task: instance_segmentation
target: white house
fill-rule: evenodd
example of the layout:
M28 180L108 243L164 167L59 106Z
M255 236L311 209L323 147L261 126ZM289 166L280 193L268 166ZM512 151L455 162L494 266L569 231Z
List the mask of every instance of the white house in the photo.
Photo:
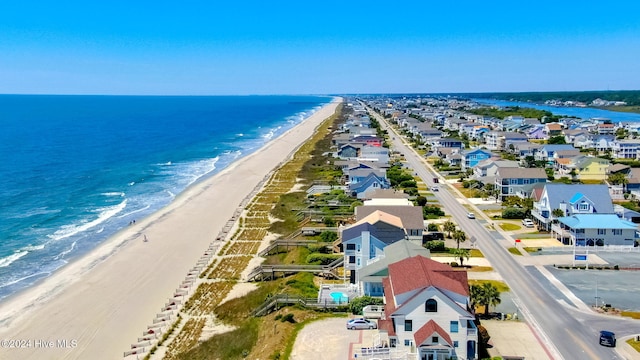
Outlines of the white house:
M388 265L388 277L383 279L385 306L384 316L379 322L379 331L386 334L392 347L405 349L408 354L407 359L425 359L444 360L454 357L458 359L477 359L478 332L474 322L475 316L470 309L469 288L466 272L456 271L448 265L442 264L422 256L415 256Z

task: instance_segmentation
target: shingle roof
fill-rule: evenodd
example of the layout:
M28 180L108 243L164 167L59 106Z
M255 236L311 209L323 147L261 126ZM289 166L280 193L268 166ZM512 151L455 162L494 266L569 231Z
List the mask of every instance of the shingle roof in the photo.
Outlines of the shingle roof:
M611 199L607 185L566 184L554 183L547 183L545 188L550 204L550 209L558 209L562 201L569 203L571 198L577 193L581 193L595 204L597 212L601 214L612 214L614 213Z
M547 175L544 169L540 168L504 168L502 167L497 170L496 175L497 178L508 179L533 179L531 178L540 179L546 179Z
M448 290L458 294L469 295L469 289L466 272L456 271L451 267L421 256L415 256L389 265L389 276L391 289L394 296L413 290L432 286L442 290ZM411 274L411 276L406 275Z
M437 333L441 339L445 341L449 346L453 347L453 343L448 333L433 320L429 320L428 322L414 333L414 339L416 346L420 346L435 333Z
M380 211L394 216L400 219L401 225L406 229L424 229L424 221L422 207L418 206L404 206L382 205L368 205L366 206L359 206L355 208L356 221L360 221L369 216L376 211Z

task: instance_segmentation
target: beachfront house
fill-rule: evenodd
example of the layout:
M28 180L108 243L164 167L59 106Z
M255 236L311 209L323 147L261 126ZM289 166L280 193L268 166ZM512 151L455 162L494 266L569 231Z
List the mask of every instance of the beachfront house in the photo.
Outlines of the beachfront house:
M441 360L453 358L464 359L475 359L479 356L477 352L478 334L474 314L469 305L469 287L466 272L456 271L449 266L421 256L415 256L388 265L388 277L383 279L385 303L384 317L379 320L379 332L389 339L390 346L406 350L408 360L436 359Z
M542 230L547 231L551 231L551 226L558 218L578 214L613 214L614 211L611 198L608 187L604 185L565 184L557 183L546 183L537 201L534 200L533 208L531 211L534 223Z
M373 172L368 172L368 174L362 179L357 182L353 182L348 184L349 194L354 197L358 199L363 199L367 198L367 193L379 189L386 189L390 188L390 183L388 179ZM351 177L351 171L350 174Z
M613 158L624 159L637 159L640 147L640 139L618 139L611 142L611 154Z
M387 246L400 240L407 239L407 235L400 218L380 211L375 211L368 216L345 228L340 230L340 236L344 257L344 266L345 276L348 276L350 284L356 284L359 282L358 271L372 260L383 255L383 249Z
M579 246L593 246L620 245L632 247L635 246L638 239L638 225L631 222L620 218L615 214L578 214L570 216L558 218L558 223L554 223L551 228L552 236L559 240L564 244Z
M358 288L361 296L369 296L380 297L384 295L382 283L382 279L388 276L388 266L393 263L418 255L428 258L430 257L430 251L422 246L406 240L400 240L385 247L382 255L370 260L365 266L357 270L358 274L359 284Z

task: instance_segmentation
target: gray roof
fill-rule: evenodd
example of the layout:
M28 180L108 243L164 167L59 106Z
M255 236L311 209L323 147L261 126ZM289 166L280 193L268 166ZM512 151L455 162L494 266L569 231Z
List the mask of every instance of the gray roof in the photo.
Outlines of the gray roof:
M547 175L544 169L540 168L509 168L501 167L497 170L496 177L498 178L507 179L523 179L542 178L546 179Z
M571 199L579 193L591 200L595 204L597 213L614 213L612 202L607 185L593 184L594 185L578 184L571 184L549 183L544 187L548 196L550 204L550 209L555 209L560 208L560 203L563 201L568 204L570 203Z
M409 195L403 192L398 191L393 189L375 189L369 193L369 198L374 199L380 198L381 199L393 199L400 198L405 199L409 198Z
M342 231L342 243L344 243L361 236L363 232L368 231L371 236L387 244L391 244L395 242L406 238L406 232L402 229L391 224L381 221L377 221L376 223L372 224L365 222L361 224L355 224L347 228Z
M393 205L368 205L364 206L359 206L355 208L356 222L361 220L375 211L378 210L382 211L388 214L396 216L400 218L405 229L423 229L424 227L423 209L419 206Z
M389 264L395 263L404 259L419 255L430 258L430 251L422 246L413 243L407 240L401 240L385 247L383 251L385 257L369 265L365 266L359 270L359 279L362 281L366 281L363 277L372 276L387 276L389 272L387 272Z

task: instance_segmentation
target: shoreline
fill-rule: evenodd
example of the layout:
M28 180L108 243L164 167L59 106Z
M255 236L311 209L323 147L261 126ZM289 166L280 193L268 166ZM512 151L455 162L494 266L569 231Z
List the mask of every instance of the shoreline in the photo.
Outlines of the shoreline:
M303 121L247 156L236 161L218 173L189 187L168 205L131 226L122 229L89 253L62 268L36 285L3 299L0 305L0 332L4 339L39 341L54 341L55 347L43 348L34 343L28 348L0 348L0 357L27 359L25 358L101 358L112 359L120 356L143 331L189 271L215 239L237 209L263 180L313 134L318 125L334 113L337 106L342 100L336 97ZM67 341L68 346L58 346L57 341ZM104 349L115 351L116 355L104 353Z

